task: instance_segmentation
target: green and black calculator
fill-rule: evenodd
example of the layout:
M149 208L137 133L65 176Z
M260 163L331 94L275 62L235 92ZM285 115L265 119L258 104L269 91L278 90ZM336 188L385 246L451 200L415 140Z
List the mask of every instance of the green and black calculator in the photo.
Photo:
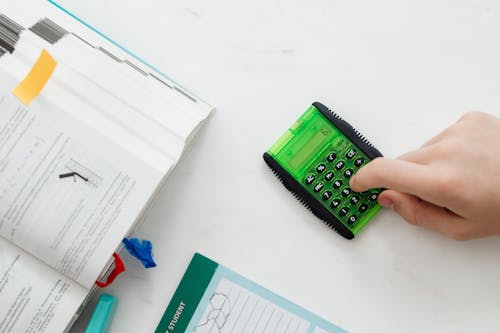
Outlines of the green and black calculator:
M349 180L357 170L371 160L383 156L376 148L348 123L336 114L320 103L316 102L293 124L263 156L265 161L286 187L307 207L319 218L345 238L352 239L374 216L382 207L376 202L381 189L374 189L361 193L353 192L349 185Z

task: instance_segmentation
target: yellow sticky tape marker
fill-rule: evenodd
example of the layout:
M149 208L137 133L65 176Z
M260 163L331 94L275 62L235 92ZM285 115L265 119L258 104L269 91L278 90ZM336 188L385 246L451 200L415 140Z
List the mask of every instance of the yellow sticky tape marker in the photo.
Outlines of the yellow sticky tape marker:
M55 70L57 63L53 57L45 50L43 50L40 56L26 77L12 92L20 101L26 105L29 105L39 94Z

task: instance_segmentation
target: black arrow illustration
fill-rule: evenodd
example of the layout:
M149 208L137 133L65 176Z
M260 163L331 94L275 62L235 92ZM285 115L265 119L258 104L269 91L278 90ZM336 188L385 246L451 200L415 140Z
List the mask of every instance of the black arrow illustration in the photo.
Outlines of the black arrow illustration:
M76 176L77 176L86 182L88 182L89 179L81 175L77 172L72 172L68 173L59 175L60 180L61 179L71 177L73 177L75 182L76 182Z

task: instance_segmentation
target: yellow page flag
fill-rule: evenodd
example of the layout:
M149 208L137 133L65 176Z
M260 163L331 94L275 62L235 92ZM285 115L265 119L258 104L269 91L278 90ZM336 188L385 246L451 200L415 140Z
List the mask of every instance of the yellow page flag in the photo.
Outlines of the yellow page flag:
M45 50L43 50L40 56L24 80L13 90L13 94L25 105L29 105L33 99L37 97L51 76L56 67L57 63L53 57Z

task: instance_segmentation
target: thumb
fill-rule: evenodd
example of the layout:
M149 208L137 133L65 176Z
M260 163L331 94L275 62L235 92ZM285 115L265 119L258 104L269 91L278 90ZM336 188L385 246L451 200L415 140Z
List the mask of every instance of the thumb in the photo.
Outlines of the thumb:
M378 201L381 206L391 208L409 223L418 226L441 233L450 238L458 240L466 240L472 238L472 225L465 219L446 209L422 200L415 196L391 190L386 190L380 194Z

